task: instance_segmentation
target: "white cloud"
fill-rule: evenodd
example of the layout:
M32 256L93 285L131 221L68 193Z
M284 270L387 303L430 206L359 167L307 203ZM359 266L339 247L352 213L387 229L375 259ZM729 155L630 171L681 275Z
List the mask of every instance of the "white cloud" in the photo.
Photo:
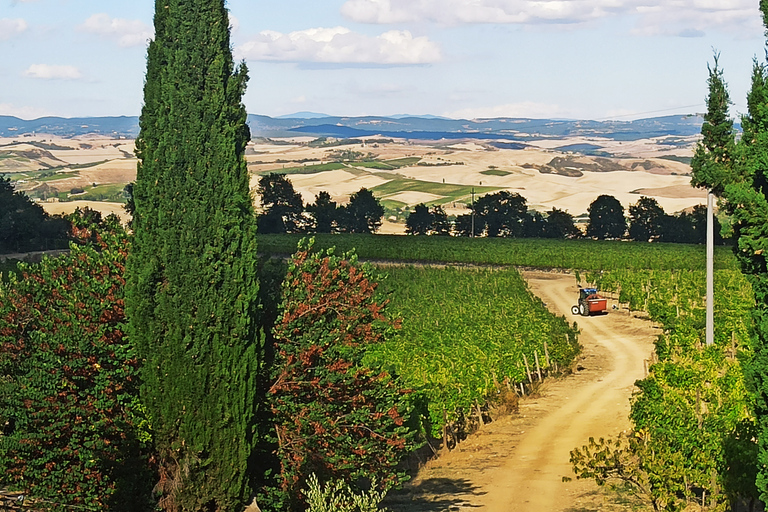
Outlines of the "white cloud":
M362 64L411 65L437 62L442 58L439 46L425 37L415 37L408 31L391 30L376 37L371 37L351 31L343 26L333 28L316 28L285 34L273 31L265 31L236 49L237 58L263 61L306 62L341 64Z
M24 106L20 107L9 103L0 103L0 115L11 116L26 120L31 120L53 115L51 112L38 107L34 107Z
M2 18L0 21L0 40L7 40L27 30L28 26L25 20L21 19L16 19Z
M23 75L30 78L52 80L52 79L71 80L76 80L82 78L82 74L79 69L73 66L65 65L56 65L34 64L24 71Z
M94 34L117 41L118 45L122 47L128 47L146 45L149 39L153 38L153 28L139 20L132 20L112 18L104 12L90 16L84 23L77 28L81 31Z
M230 13L227 15L229 16L229 20L231 31L231 33L235 33L239 31L240 27L240 23L238 18L234 16Z
M567 112L558 105L532 102L522 102L485 107L467 108L450 112L442 113L443 116L455 119L475 119L504 117L515 118L532 118L536 119L549 118L562 118L569 117L569 113Z
M348 0L341 8L342 15L355 22L385 24L427 21L450 25L477 23L536 24L573 24L608 18L619 15L629 15L637 20L637 33L677 35L691 35L711 28L742 32L745 25L759 25L761 19L755 0Z

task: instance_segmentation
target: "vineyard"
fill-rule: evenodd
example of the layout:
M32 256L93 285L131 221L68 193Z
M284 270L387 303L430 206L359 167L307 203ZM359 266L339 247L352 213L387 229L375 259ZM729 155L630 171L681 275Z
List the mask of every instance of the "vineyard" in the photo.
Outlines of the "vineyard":
M473 416L477 418L486 403L504 391L525 390L522 383L534 380L534 375L569 366L579 351L578 331L563 318L554 317L541 302L528 291L525 283L516 270L509 268L498 270L468 270L464 269L405 266L389 268L383 285L390 295L392 313L403 319L402 328L394 338L378 346L368 354L369 363L385 368L402 379L404 385L421 392L427 401L432 435L445 438L446 432L450 437L456 425Z
M361 259L488 265L591 270L595 271L619 269L634 270L644 269L661 270L704 270L705 260L705 248L699 245L625 242L621 241L527 239L402 236L398 235L314 234L317 249L336 247L338 252L345 252L353 249ZM302 235L259 235L259 251L266 255L276 254L287 255L293 252ZM737 264L730 247L715 247L715 268L736 270Z
M750 510L757 501L755 428L750 394L747 389L745 370L752 357L750 334L753 299L751 285L739 271L722 270L715 272L715 341L712 347L704 347L705 306L704 302L705 274L701 271L617 271L584 273L585 280L614 295L632 310L646 311L651 318L663 326L663 333L657 338L655 359L632 402L633 434L606 441L602 439L572 452L572 461L578 477L595 479L599 484L614 479L627 481L656 508L662 510L681 510L693 503L705 510L724 510L741 505Z

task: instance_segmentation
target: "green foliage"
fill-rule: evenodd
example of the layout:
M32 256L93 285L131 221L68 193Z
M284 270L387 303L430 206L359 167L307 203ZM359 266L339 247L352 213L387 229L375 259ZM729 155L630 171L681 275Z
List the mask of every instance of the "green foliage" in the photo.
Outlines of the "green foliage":
M380 365L401 379L404 384L421 392L427 399L431 434L438 436L446 422L454 422L469 415L472 408L497 395L505 381L510 384L527 381L523 354L533 368L537 352L542 366L548 369L568 367L581 349L577 341L577 330L562 317L554 317L538 298L532 297L519 273L515 269L473 271L454 268L392 267L383 283L392 301L391 308L403 319L402 328L396 336L370 349L367 359L371 364ZM549 366L544 356L548 352L551 362Z
M7 253L66 248L70 227L69 223L61 217L50 217L40 205L32 202L28 196L21 192L16 192L10 178L0 175L0 253Z
M301 195L295 191L291 182L284 174L268 174L259 177L258 193L264 212L258 217L258 228L260 233L300 233L305 231L306 223L303 217L304 206Z
M338 218L339 214L336 202L332 201L329 193L325 191L320 191L316 196L314 203L307 206L307 210L314 219L314 231L318 233L331 233L338 229Z
M524 235L525 223L528 216L526 199L519 194L506 191L501 191L494 194L488 194L479 198L471 207L475 214L475 224L480 226L488 237L520 237Z
M630 221L629 226L629 237L633 240L646 242L660 239L664 235L666 215L663 209L654 198L642 196L635 205L630 205L629 210Z
M245 65L235 69L231 52L228 13L223 0L156 2L154 39L149 46L140 133L136 143L139 166L132 192L135 206L133 222L134 239L126 270L126 307L129 333L143 361L141 398L151 417L160 478L156 487L162 508L171 511L239 511L250 493L247 470L253 445L258 349L255 340L258 290L254 216L244 149L250 137L242 98L248 77Z
M386 495L386 491L378 491L374 481L369 491L357 493L341 480L329 482L321 486L315 475L311 473L307 482L308 490L306 491L308 508L305 512L387 512L387 509L378 508Z
M590 205L588 209L589 217L589 223L586 230L586 236L600 239L619 239L623 237L626 231L626 220L624 217L624 209L620 202L614 197L609 195L601 195L594 201Z
M723 76L723 70L718 66L719 54L714 55L714 67L708 66L709 76L708 80L709 92L707 99L707 110L702 127L702 140L698 143L691 163L692 171L692 186L709 188L718 196L723 194L725 186L734 181L735 133L732 120L729 115L730 98ZM744 126L745 133L752 131L748 121Z
M414 211L409 214L406 223L406 233L416 235L428 235L433 223L433 218L427 206L422 203L414 206Z
M543 237L548 238L570 239L579 238L584 234L575 226L573 216L567 212L554 207L547 213L546 224L543 230Z
M351 195L349 203L343 207L339 217L340 230L350 233L375 233L381 225L384 210L379 201L368 188L361 188L359 191Z
M718 54L713 68L709 68L709 82L708 111L702 131L703 139L696 152L692 163L695 185L708 187L722 197L724 207L733 217L733 232L736 243L736 252L743 272L749 276L755 295L755 306L751 314L754 327L754 356L744 361L749 386L754 398L755 428L758 449L757 464L759 471L756 479L761 501L768 503L768 393L768 270L765 251L768 247L768 200L765 195L768 190L768 70L765 63L754 61L750 91L747 96L748 113L741 118L743 133L739 142L735 145L732 123L728 116L729 98L722 71L718 66ZM768 3L761 0L760 5L764 23L768 18Z
M70 253L35 265L18 264L22 277L12 275L9 283L0 285L0 465L0 485L24 491L38 510L67 510L72 506L93 510L146 510L150 508L151 477L145 443L149 442L148 421L138 400L139 357L124 333L123 275L128 247L127 236L116 218L110 216L100 228L81 217L73 217L75 236L85 245L73 244Z
M281 466L280 487L294 510L302 504L301 485L312 472L324 480L341 479L351 482L374 477L387 486L403 478L397 467L404 455L414 448L415 430L407 423L413 408L410 392L402 390L386 372L375 371L361 364L365 353L386 341L395 326L386 313L386 304L378 294L376 277L370 267L357 265L354 255L334 256L332 252L314 253L311 242L301 242L289 265L283 284L282 314L273 331L276 353L272 373L273 383L269 392L278 443L277 451Z
M342 251L355 250L360 258L402 261L445 262L524 266L528 267L596 270L626 269L631 270L649 269L664 270L703 270L705 265L705 248L698 245L585 240L510 239L494 238L440 237L407 237L395 235L334 234L336 235L315 235L316 245L320 250L335 247ZM301 235L259 235L259 250L265 254L292 254ZM730 248L715 247L715 265L717 269L737 269L737 263Z

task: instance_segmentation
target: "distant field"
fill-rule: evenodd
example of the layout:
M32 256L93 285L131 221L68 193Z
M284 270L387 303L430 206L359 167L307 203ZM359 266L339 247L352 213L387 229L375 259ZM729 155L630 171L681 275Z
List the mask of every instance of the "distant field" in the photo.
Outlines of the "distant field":
M423 262L521 266L525 267L575 269L596 271L617 269L690 270L703 270L705 266L705 247L699 245L646 243L615 241L527 239L477 238L422 236L341 234L323 235L314 235L317 249L336 248L337 254L354 249L360 258L375 260L389 260L407 262L419 261ZM290 254L294 252L301 235L258 235L258 251L264 254ZM716 269L737 269L737 264L730 247L716 247Z
M384 196L391 195L403 192L419 192L431 194L444 197L438 203L443 203L453 201L457 201L471 196L473 189L476 196L482 195L496 191L499 188L493 187L477 187L462 185L458 185L447 183L437 183L429 181L424 181L405 178L398 178L373 188L372 191L378 196Z
M257 173L262 175L275 173L288 175L295 174L312 174L320 172L341 169L348 167L344 164L335 162L330 163L301 166L298 166L279 168L269 170L261 171Z
M480 172L480 174L484 175L493 176L497 176L501 177L506 176L512 174L511 172L502 170L500 169L488 169L488 170Z

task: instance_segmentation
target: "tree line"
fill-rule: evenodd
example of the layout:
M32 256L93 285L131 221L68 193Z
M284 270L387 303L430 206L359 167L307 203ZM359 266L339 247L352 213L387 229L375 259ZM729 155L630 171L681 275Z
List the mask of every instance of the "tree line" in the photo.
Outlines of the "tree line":
M515 192L500 191L482 196L468 206L470 212L451 219L440 205L428 206L422 203L415 206L406 219L406 233L412 235L429 235L442 236L573 239L586 237L596 239L627 239L636 241L702 244L706 241L706 208L702 205L676 215L667 214L655 199L643 196L626 211L619 201L611 195L600 195L588 208L588 221L585 232L578 228L572 215L555 207L544 213L529 209L526 198ZM305 206L301 195L295 191L291 182L284 174L270 173L261 177L257 186L263 212L258 216L259 233L375 233L381 225L385 209L369 189L362 188L351 196L348 205L338 205L326 191L318 192L313 203Z
M66 248L69 240L70 224L63 216L50 216L40 205L35 203L25 193L16 191L14 185L8 177L0 176L0 254L6 253L37 251Z

